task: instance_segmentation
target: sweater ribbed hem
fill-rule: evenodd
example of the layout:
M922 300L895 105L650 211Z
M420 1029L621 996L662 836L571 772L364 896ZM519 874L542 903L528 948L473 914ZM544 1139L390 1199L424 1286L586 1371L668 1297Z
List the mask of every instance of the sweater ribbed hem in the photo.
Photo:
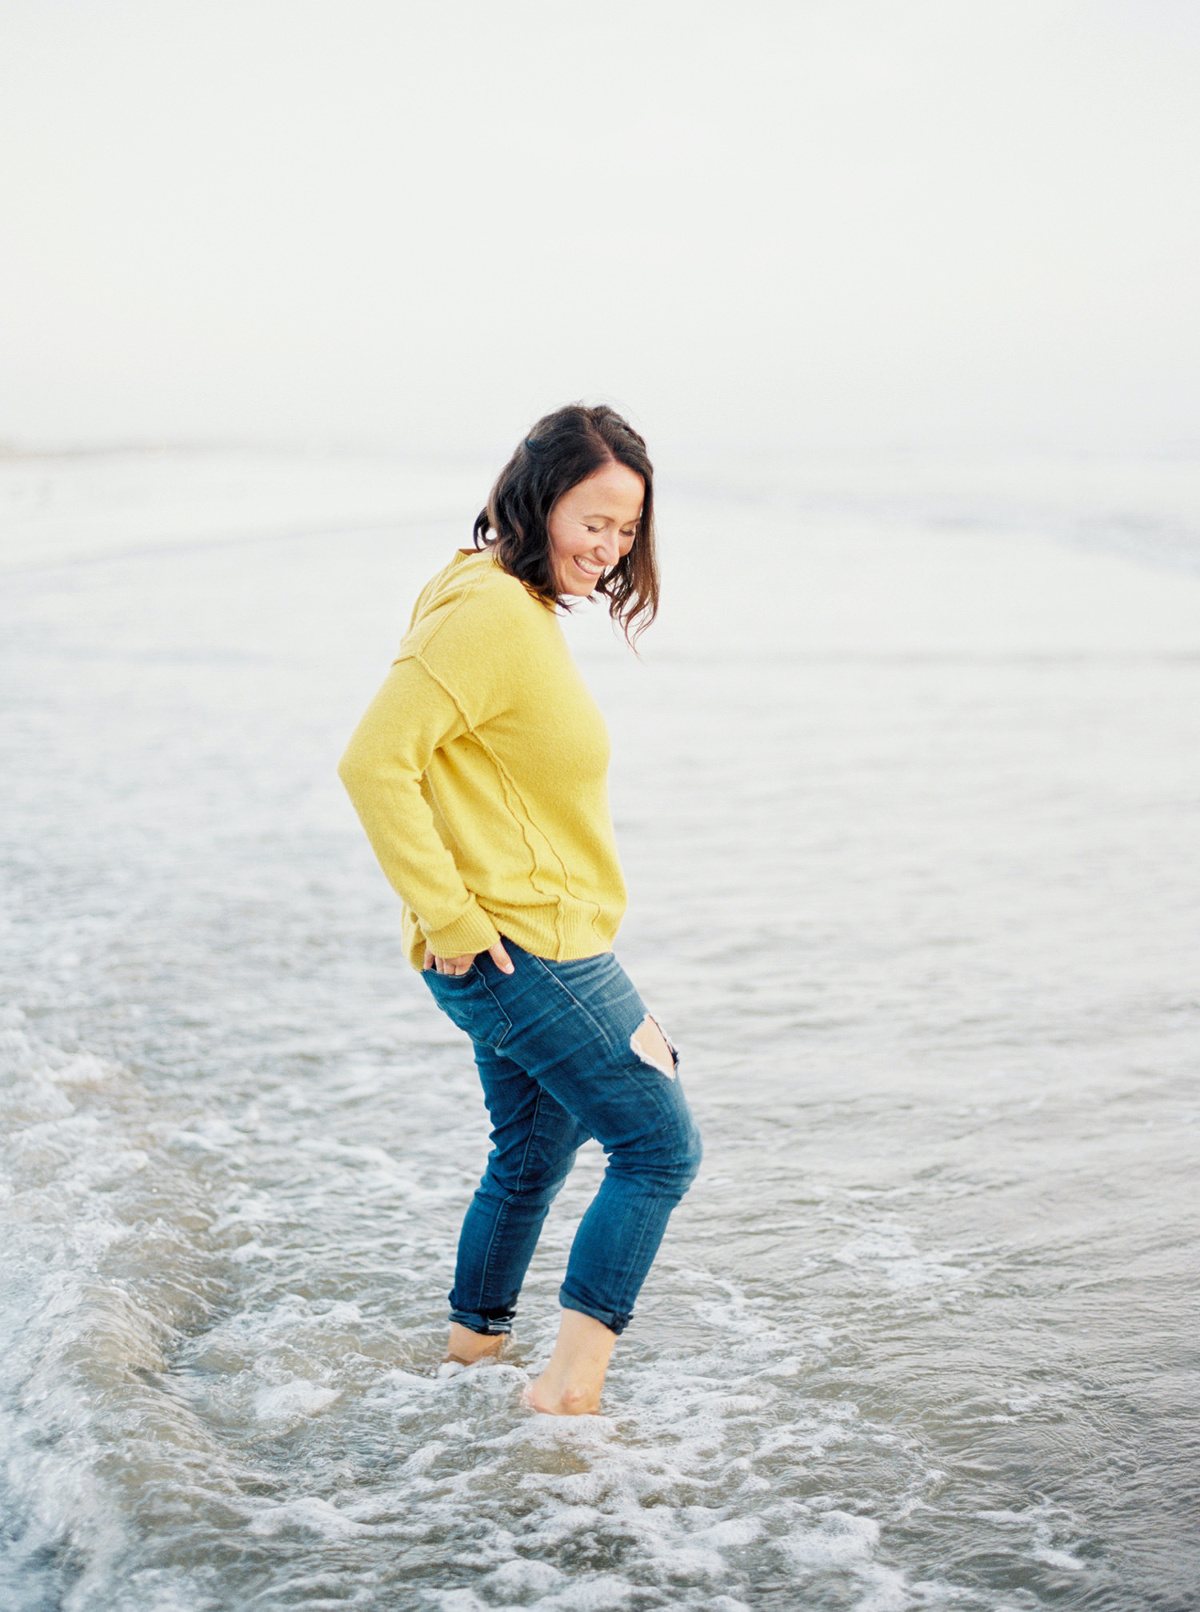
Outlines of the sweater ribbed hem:
M488 950L497 938L508 937L529 954L561 963L612 951L618 923L597 922L594 907L582 910L574 906L553 904L545 906L486 910L481 904L454 924L431 934L410 913L405 927L410 962L417 971L423 970L426 941L437 956L453 956ZM480 919L490 927L490 937L481 941Z
M433 930L418 925L425 942L438 957L454 957L488 950L499 938L499 932L486 913L475 905L459 919L439 929ZM424 952L422 945L422 965Z

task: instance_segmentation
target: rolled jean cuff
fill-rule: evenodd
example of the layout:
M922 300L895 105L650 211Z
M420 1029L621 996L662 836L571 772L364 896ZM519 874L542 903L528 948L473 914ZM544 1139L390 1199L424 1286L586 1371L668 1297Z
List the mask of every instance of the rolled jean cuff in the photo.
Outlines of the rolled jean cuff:
M449 1320L477 1334L485 1336L500 1336L510 1334L512 1329L512 1317L488 1318L476 1312L464 1312L451 1307Z
M601 1308L585 1300L580 1299L571 1294L564 1284L559 1294L559 1303L563 1309L575 1311L595 1319L619 1336L629 1324L631 1313L623 1315Z

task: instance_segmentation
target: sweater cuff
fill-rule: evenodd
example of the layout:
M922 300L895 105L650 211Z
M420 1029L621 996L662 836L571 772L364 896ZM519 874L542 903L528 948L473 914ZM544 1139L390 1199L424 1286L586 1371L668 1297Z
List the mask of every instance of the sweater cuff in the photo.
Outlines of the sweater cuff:
M471 908L450 924L438 929L431 928L422 920L418 919L419 926L435 956L454 957L486 951L500 939L499 932L485 912L473 903Z

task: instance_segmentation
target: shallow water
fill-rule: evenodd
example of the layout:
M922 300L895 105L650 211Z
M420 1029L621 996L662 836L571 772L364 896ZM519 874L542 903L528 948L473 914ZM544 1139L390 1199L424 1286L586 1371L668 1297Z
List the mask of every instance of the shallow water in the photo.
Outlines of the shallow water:
M1180 1608L1200 1605L1197 1359L1197 764L1200 718L1200 580L989 525L946 528L902 514L668 496L667 606L638 663L586 615L568 627L614 732L614 811L633 898L618 954L684 1051L684 1077L707 1139L706 1169L679 1212L610 1376L603 1416L565 1423L523 1412L518 1388L550 1349L564 1252L601 1165L589 1149L555 1207L528 1284L510 1364L437 1376L456 1227L482 1163L486 1135L465 1046L405 968L392 898L331 772L344 739L384 669L414 592L465 530L427 510L408 521L297 534L215 516L169 541L97 539L7 573L4 611L3 1044L1 1604L14 1612L247 1608L858 1608Z

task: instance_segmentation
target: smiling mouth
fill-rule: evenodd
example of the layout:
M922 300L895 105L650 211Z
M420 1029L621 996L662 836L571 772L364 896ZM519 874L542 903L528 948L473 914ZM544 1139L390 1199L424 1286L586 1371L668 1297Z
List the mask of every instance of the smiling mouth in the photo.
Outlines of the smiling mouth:
M576 556L574 561L578 568L588 577L596 579L603 575L604 567Z

